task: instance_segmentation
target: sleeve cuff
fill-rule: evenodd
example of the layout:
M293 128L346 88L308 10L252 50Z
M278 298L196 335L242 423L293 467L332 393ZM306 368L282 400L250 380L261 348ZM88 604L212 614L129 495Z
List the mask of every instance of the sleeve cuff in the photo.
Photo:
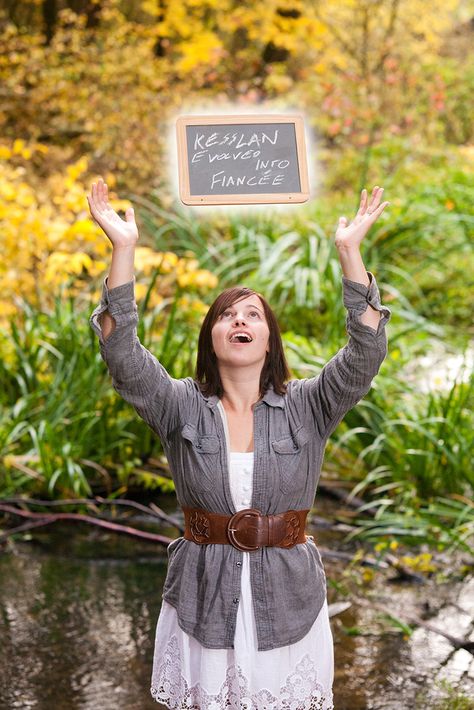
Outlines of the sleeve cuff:
M113 288L109 290L108 283L108 275L104 280L102 290L101 305L106 304L113 316L114 312L119 314L124 312L124 308L129 307L130 301L135 302L135 294L134 290L135 284L135 275L130 281Z
M391 316L391 311L386 307L381 304L380 294L375 277L371 272L367 271L369 282L369 286L349 279L344 276L342 277L343 287L343 302L346 309L364 313L368 305L382 314L381 322L387 323Z
M116 325L120 324L122 317L125 317L136 310L136 306L134 288L135 287L135 275L130 281L113 288L109 289L107 283L108 277L105 278L102 286L102 291L100 304L93 311L89 319L90 325L99 337L100 342L103 342L102 330L98 319L102 313L108 310L110 314L116 320Z

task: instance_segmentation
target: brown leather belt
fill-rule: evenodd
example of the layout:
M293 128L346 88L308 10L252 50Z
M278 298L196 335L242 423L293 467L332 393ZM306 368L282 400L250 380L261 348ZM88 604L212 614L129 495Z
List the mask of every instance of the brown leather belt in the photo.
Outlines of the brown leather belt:
M304 531L308 510L292 510L273 515L263 515L259 510L251 508L241 510L230 516L211 512L197 508L183 507L185 519L185 527L184 538L199 544L230 544L241 551L253 551L265 546L275 546L285 548L290 548L297 544L306 542L306 536Z

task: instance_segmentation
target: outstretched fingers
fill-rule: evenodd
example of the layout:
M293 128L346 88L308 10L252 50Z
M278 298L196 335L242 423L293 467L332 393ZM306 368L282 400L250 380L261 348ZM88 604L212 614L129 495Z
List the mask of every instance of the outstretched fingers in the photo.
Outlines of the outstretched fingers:
M379 205L374 211L370 213L370 218L371 216L372 221L375 221L382 213L386 206L390 204L390 202L389 201L385 201Z
M110 206L108 202L108 188L107 183L106 183L102 181L102 189L103 203L104 209L108 209Z
M364 188L361 192L361 198L359 208L356 217L361 218L366 216L370 218L375 215L375 219L380 215L383 210L389 203L389 202L380 203L383 195L384 189L383 187L375 186L372 191L369 202L367 190Z
M107 186L104 182L102 178L99 178L97 186L97 191L98 207L101 212L105 211L107 207Z
M367 208L367 214L371 215L378 209L379 205L381 199L383 194L384 188L376 186L373 189L371 197L370 202Z
M105 212L108 206L108 190L107 185L100 177L97 183L93 182L91 186L90 194L87 197L88 203L93 217L97 221L101 214Z
M361 192L361 197L358 211L356 216L358 217L363 215L365 212L367 208L367 190L364 188Z
M97 221L98 214L96 202L96 184L92 183L90 191L86 196L91 214L93 218Z

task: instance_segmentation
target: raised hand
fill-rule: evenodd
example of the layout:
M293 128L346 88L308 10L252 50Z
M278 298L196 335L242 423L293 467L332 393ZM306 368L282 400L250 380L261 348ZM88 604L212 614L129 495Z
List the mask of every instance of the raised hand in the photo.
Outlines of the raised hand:
M87 197L90 213L95 222L100 226L112 243L115 248L134 246L139 239L138 229L135 220L134 211L132 207L127 208L125 215L126 219L124 221L111 206L108 201L108 190L107 185L100 177L97 183L92 183L91 190Z
M365 188L361 191L361 198L359 208L357 213L353 220L349 224L346 217L340 217L335 237L335 247L344 249L359 246L368 230L372 226L382 213L386 206L390 204L387 200L380 204L384 188L378 186L374 186L369 203L367 191Z

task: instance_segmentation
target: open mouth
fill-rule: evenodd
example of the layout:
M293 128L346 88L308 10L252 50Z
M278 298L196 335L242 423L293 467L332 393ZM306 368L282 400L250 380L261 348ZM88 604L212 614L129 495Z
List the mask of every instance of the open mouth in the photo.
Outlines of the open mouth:
M248 333L242 332L237 332L239 333L234 333L230 338L230 342L233 343L247 343L252 342L252 338Z

